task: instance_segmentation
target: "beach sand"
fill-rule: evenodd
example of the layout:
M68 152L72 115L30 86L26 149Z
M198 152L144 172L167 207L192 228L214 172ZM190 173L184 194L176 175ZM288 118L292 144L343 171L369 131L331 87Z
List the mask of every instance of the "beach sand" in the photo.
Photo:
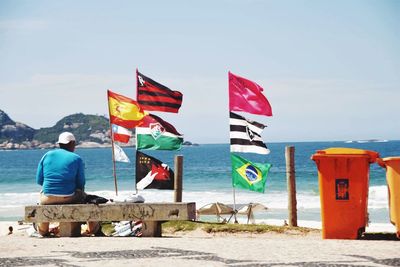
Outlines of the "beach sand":
M242 233L238 234L208 234L200 230L185 233L173 234L166 234L161 238L109 237L50 238L41 238L29 237L25 231L31 226L27 224L19 225L15 222L1 222L0 253L0 266L104 266L207 266L374 266L400 266L400 242L385 239L377 240L322 240L318 231L307 234L302 234L297 232L282 234L275 233L259 234ZM8 235L8 226L14 227L13 233Z

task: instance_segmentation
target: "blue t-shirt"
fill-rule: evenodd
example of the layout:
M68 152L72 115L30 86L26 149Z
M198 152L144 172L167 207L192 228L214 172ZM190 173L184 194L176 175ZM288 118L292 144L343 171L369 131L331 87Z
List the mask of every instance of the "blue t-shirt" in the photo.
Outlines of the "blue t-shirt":
M42 190L45 195L71 195L78 189L84 190L85 181L84 170L84 163L80 156L64 149L57 149L48 152L44 155L39 163L36 176L36 180L37 184L42 185Z

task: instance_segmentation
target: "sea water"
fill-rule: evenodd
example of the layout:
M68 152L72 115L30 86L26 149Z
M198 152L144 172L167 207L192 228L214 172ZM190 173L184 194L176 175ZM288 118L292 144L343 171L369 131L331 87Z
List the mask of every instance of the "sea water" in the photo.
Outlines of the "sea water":
M285 146L295 146L295 167L297 199L298 220L308 222L307 225L320 225L320 204L317 167L310 157L318 150L334 147L347 147L364 149L379 152L381 157L400 156L400 141L389 141L387 142L349 143L341 142L313 142L271 143L267 145L272 152L268 155L262 155L247 153L240 155L251 161L260 163L267 162L273 164L267 179L265 193L259 193L241 189L235 189L235 200L236 204L261 203L267 207L268 211L255 213L256 222L276 221L281 223L288 218L288 201L285 158ZM231 174L231 168L229 144L209 144L196 146L185 146L179 151L157 151L145 150L141 151L164 162L173 168L175 155L183 155L183 202L196 202L196 207L199 208L209 203L220 202L231 205L234 201ZM24 211L23 206L37 203L40 186L34 183L37 165L41 158L48 150L16 150L6 151L2 150L0 154L0 220L22 220ZM111 148L76 149L76 151L85 161L86 187L87 192L108 198L114 198L116 193L111 152ZM389 224L388 197L385 170L376 164L370 164L370 171L368 210L370 223ZM123 148L130 159L131 163L116 162L116 183L119 197L135 193L135 156L136 150L132 148ZM157 190L151 189L137 192L144 197L146 202L169 202L174 200L174 192L170 190ZM204 219L213 219L209 217Z

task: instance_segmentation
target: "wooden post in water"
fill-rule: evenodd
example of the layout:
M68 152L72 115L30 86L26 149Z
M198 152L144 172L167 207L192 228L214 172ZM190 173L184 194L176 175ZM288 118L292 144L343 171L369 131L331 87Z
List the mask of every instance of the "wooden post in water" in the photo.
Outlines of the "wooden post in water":
M181 155L176 155L174 161L174 202L182 202L182 182L183 164L183 156Z
M288 221L289 219L288 225L292 227L297 227L297 207L296 192L295 169L295 161L294 156L295 148L292 146L287 146L285 147L286 169L287 178L288 198Z

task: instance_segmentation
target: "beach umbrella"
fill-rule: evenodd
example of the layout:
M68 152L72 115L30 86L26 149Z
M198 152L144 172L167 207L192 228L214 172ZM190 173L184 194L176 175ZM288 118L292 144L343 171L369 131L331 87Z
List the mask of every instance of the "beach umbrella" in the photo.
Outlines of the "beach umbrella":
M248 219L247 222L248 224L250 220L251 221L253 225L255 223L254 212L262 211L266 211L268 208L262 204L260 203L251 203L247 204L243 204L245 205L237 204L238 207L237 214L241 214L246 215Z
M209 203L197 210L198 215L216 215L218 220L223 219L223 221L226 220L220 216L223 215L232 215L235 213L234 212L233 208L229 206L219 202L215 202L213 203Z

